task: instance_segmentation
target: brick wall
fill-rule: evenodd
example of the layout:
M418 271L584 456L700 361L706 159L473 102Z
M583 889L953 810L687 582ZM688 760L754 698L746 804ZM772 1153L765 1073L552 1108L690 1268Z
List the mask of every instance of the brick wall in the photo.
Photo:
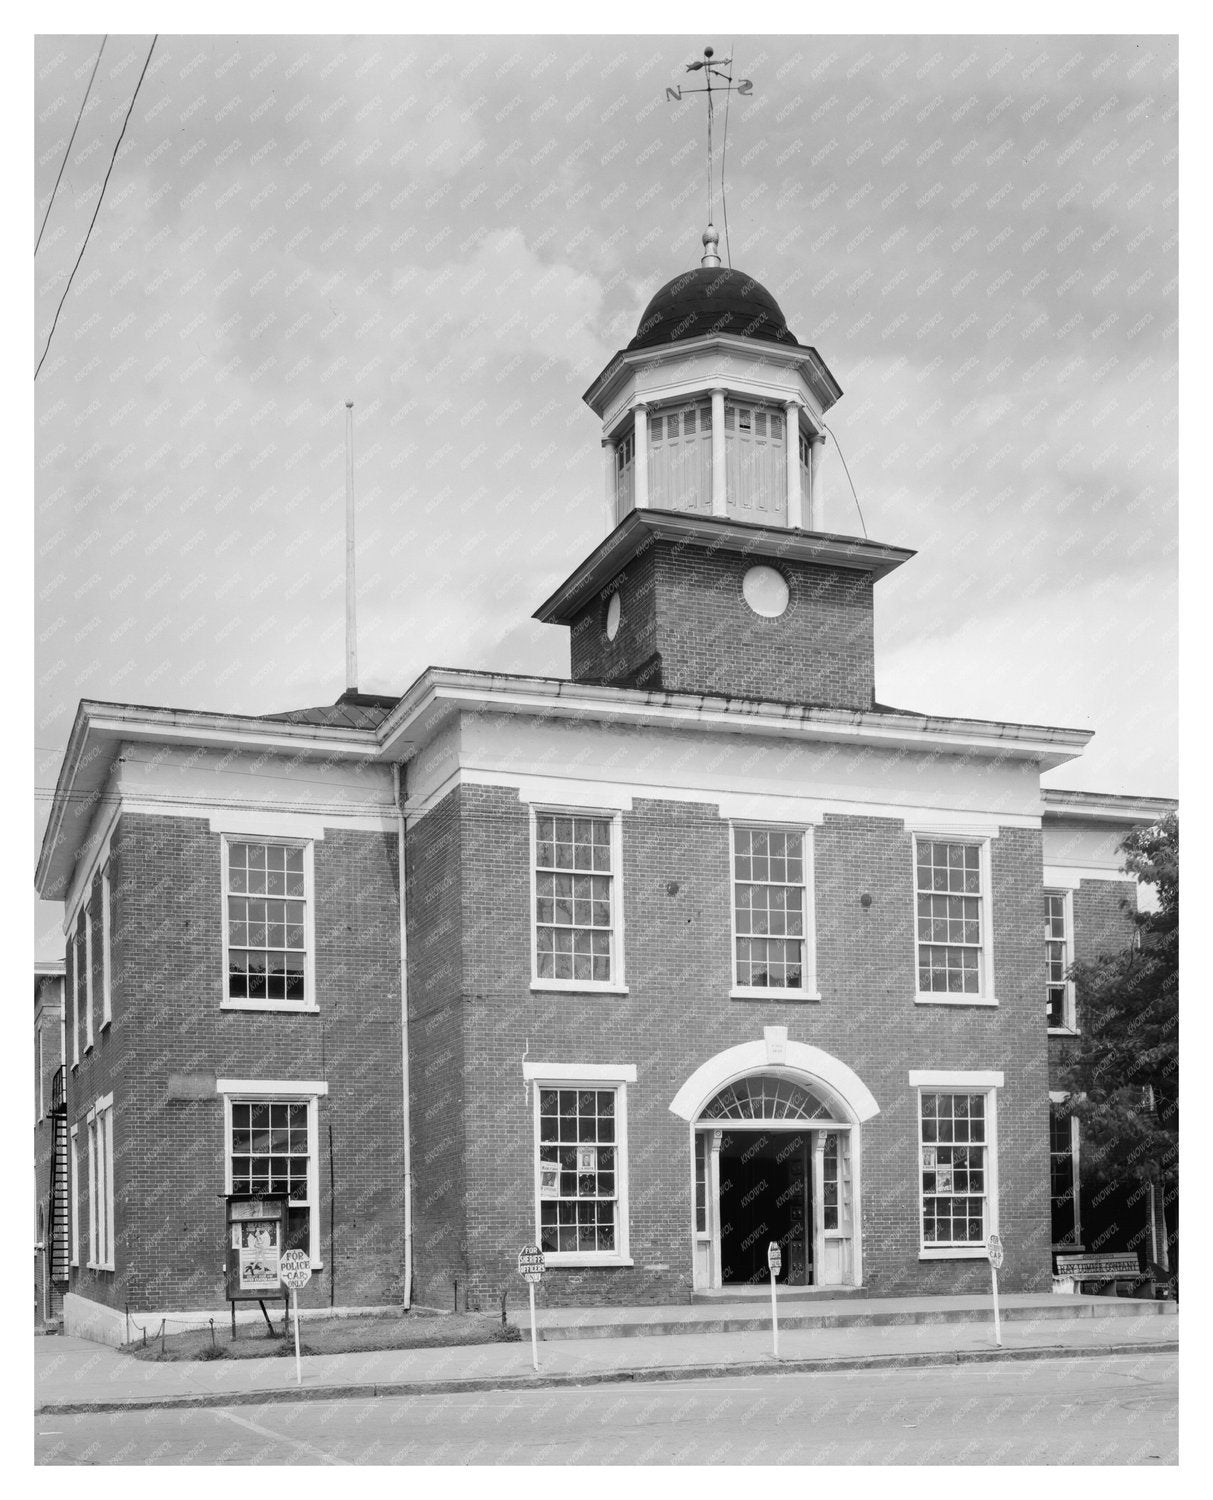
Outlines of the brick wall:
M329 1082L318 1109L320 1251L325 1265L301 1295L303 1305L380 1303L399 1293L403 1254L403 1167L399 952L394 836L332 829L314 845L317 1014L220 1011L225 969L221 940L221 839L204 820L123 814L113 837L113 1021L71 1078L71 1119L80 1124L80 1152L84 1161L84 1115L95 1097L114 1092L115 1272L86 1269L87 1175L81 1195L81 1264L70 1289L114 1306L185 1308L222 1305L224 1293L224 1151L222 1103L218 1095L197 1099L169 1098L170 1074ZM94 963L100 973L99 926L94 936Z
M606 638L607 590L584 608L571 624L572 677L578 680L860 709L871 709L874 693L873 584L868 573L657 541L620 575L621 625L613 643ZM742 579L755 562L769 562L783 574L790 588L790 604L779 619L754 614L742 596Z
M421 1306L454 1307L456 1282L466 1290L468 1261L467 1190L465 1169L466 1027L463 991L464 870L460 856L462 791L456 787L406 838L409 1025L413 1190L414 1296Z
M627 996L531 991L529 809L509 790L465 785L459 793L463 874L463 989L468 1268L473 1294L488 1306L502 1294L523 1295L515 1268L517 1249L534 1238L532 1103L521 1072L523 1061L637 1065L639 1082L629 1086L631 1268L553 1269L541 1294L554 1302L681 1300L691 1286L691 1142L687 1124L669 1111L670 1101L694 1068L728 1046L761 1038L764 1025L786 1025L791 1039L820 1046L852 1067L874 1092L882 1112L862 1129L865 1284L878 1291L979 1290L987 1284L986 1262L919 1262L916 1100L905 1077L910 1068L1003 1069L1007 1079L998 1099L1001 1229L1008 1251L1003 1281L1009 1290L1039 1289L1048 1277L1047 1085L1041 997L1041 846L1036 830L1005 830L993 845L994 955L999 1007L916 1006L911 839L897 820L828 816L815 837L820 1003L731 1000L729 833L714 806L641 800L622 819ZM419 1202L440 1185L427 1186L418 1168Z

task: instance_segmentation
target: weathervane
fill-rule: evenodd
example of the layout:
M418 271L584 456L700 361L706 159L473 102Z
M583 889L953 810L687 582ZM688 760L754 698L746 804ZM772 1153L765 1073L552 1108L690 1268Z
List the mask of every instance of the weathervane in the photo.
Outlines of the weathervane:
M692 73L702 71L705 81L702 87L682 86L666 88L666 100L682 101L684 93L702 92L707 95L708 157L708 173L709 183L708 206L709 233L704 242L708 252L704 263L718 264L713 247L707 245L709 236L715 241L714 220L714 189L712 140L714 113L713 95L726 94L725 145L727 150L727 97L733 92L743 95L751 95L754 86L750 79L736 79L724 69L731 67L732 57L714 61L714 49L707 45L702 59L686 65L686 71ZM721 184L723 205L724 197L724 164L722 155ZM727 207L725 207L726 233L727 240ZM714 86L713 79L720 80Z

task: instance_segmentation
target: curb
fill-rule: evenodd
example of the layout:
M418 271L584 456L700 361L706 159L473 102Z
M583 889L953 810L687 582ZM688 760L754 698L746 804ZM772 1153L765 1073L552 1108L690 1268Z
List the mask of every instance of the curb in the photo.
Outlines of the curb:
M477 1393L495 1390L532 1390L623 1383L639 1384L737 1376L841 1372L880 1369L897 1369L1043 1359L1075 1359L1179 1352L1178 1339L1077 1348L1054 1346L958 1351L936 1351L812 1359L774 1360L606 1370L572 1374L500 1376L434 1381L408 1381L315 1387L280 1387L267 1390L204 1393L87 1401L53 1401L35 1406L35 1415L70 1415L154 1410L183 1410L239 1406L258 1406L278 1402L323 1401Z
M578 1324L571 1323L539 1324L538 1341L555 1343L567 1340L768 1331L770 1327L769 1311L721 1316L712 1320L656 1319L650 1322ZM806 1332L821 1329L937 1326L990 1322L990 1309L935 1309L909 1312L821 1313L800 1311L802 1303L793 1303L789 1312L780 1307L779 1328ZM1122 1298L1119 1303L1109 1298L1107 1308L1092 1304L1038 1308L1003 1307L1001 1311L1002 1323L1105 1318L1130 1319L1176 1315L1176 1305L1163 1302L1137 1303ZM530 1324L519 1322L525 1340L529 1336Z

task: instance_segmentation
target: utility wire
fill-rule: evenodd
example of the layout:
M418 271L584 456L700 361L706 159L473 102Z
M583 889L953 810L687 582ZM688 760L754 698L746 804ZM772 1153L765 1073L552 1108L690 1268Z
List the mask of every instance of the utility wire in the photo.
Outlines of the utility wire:
M81 106L66 149L38 235L34 252L36 256L65 169L70 156L75 137L84 112L108 34L103 37L85 92Z
M129 106L106 173L95 209L78 256L69 278L55 315L43 354L38 363L34 377L36 381L47 355L67 296L82 259L102 204L107 186L140 88L150 61L159 34L155 34L151 44Z
M837 437L823 420L822 426L834 441L852 490L865 539L869 539L856 489Z

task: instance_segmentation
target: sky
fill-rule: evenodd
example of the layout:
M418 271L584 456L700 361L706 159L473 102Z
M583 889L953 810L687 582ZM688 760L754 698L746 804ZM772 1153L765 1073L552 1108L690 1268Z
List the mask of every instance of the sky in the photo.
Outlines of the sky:
M580 397L634 330L657 287L698 262L709 203L703 96L668 97L707 43L754 87L731 103L723 145L729 255L774 294L799 342L816 347L845 392L829 415L824 528L918 549L876 592L877 697L915 711L1094 729L1091 748L1045 784L1151 796L1177 793L1177 41L1171 36L665 36L158 37L80 267L45 347L153 37L109 37L34 262L34 393L35 797L37 842L80 698L257 714L335 700L344 683L344 401L355 401L358 651L362 691L400 694L429 664L567 676L568 633L530 615L602 537L600 426ZM41 37L34 42L34 238L45 213L102 37ZM37 904L38 956L61 954L60 906ZM724 117L716 112L714 175L719 185Z

